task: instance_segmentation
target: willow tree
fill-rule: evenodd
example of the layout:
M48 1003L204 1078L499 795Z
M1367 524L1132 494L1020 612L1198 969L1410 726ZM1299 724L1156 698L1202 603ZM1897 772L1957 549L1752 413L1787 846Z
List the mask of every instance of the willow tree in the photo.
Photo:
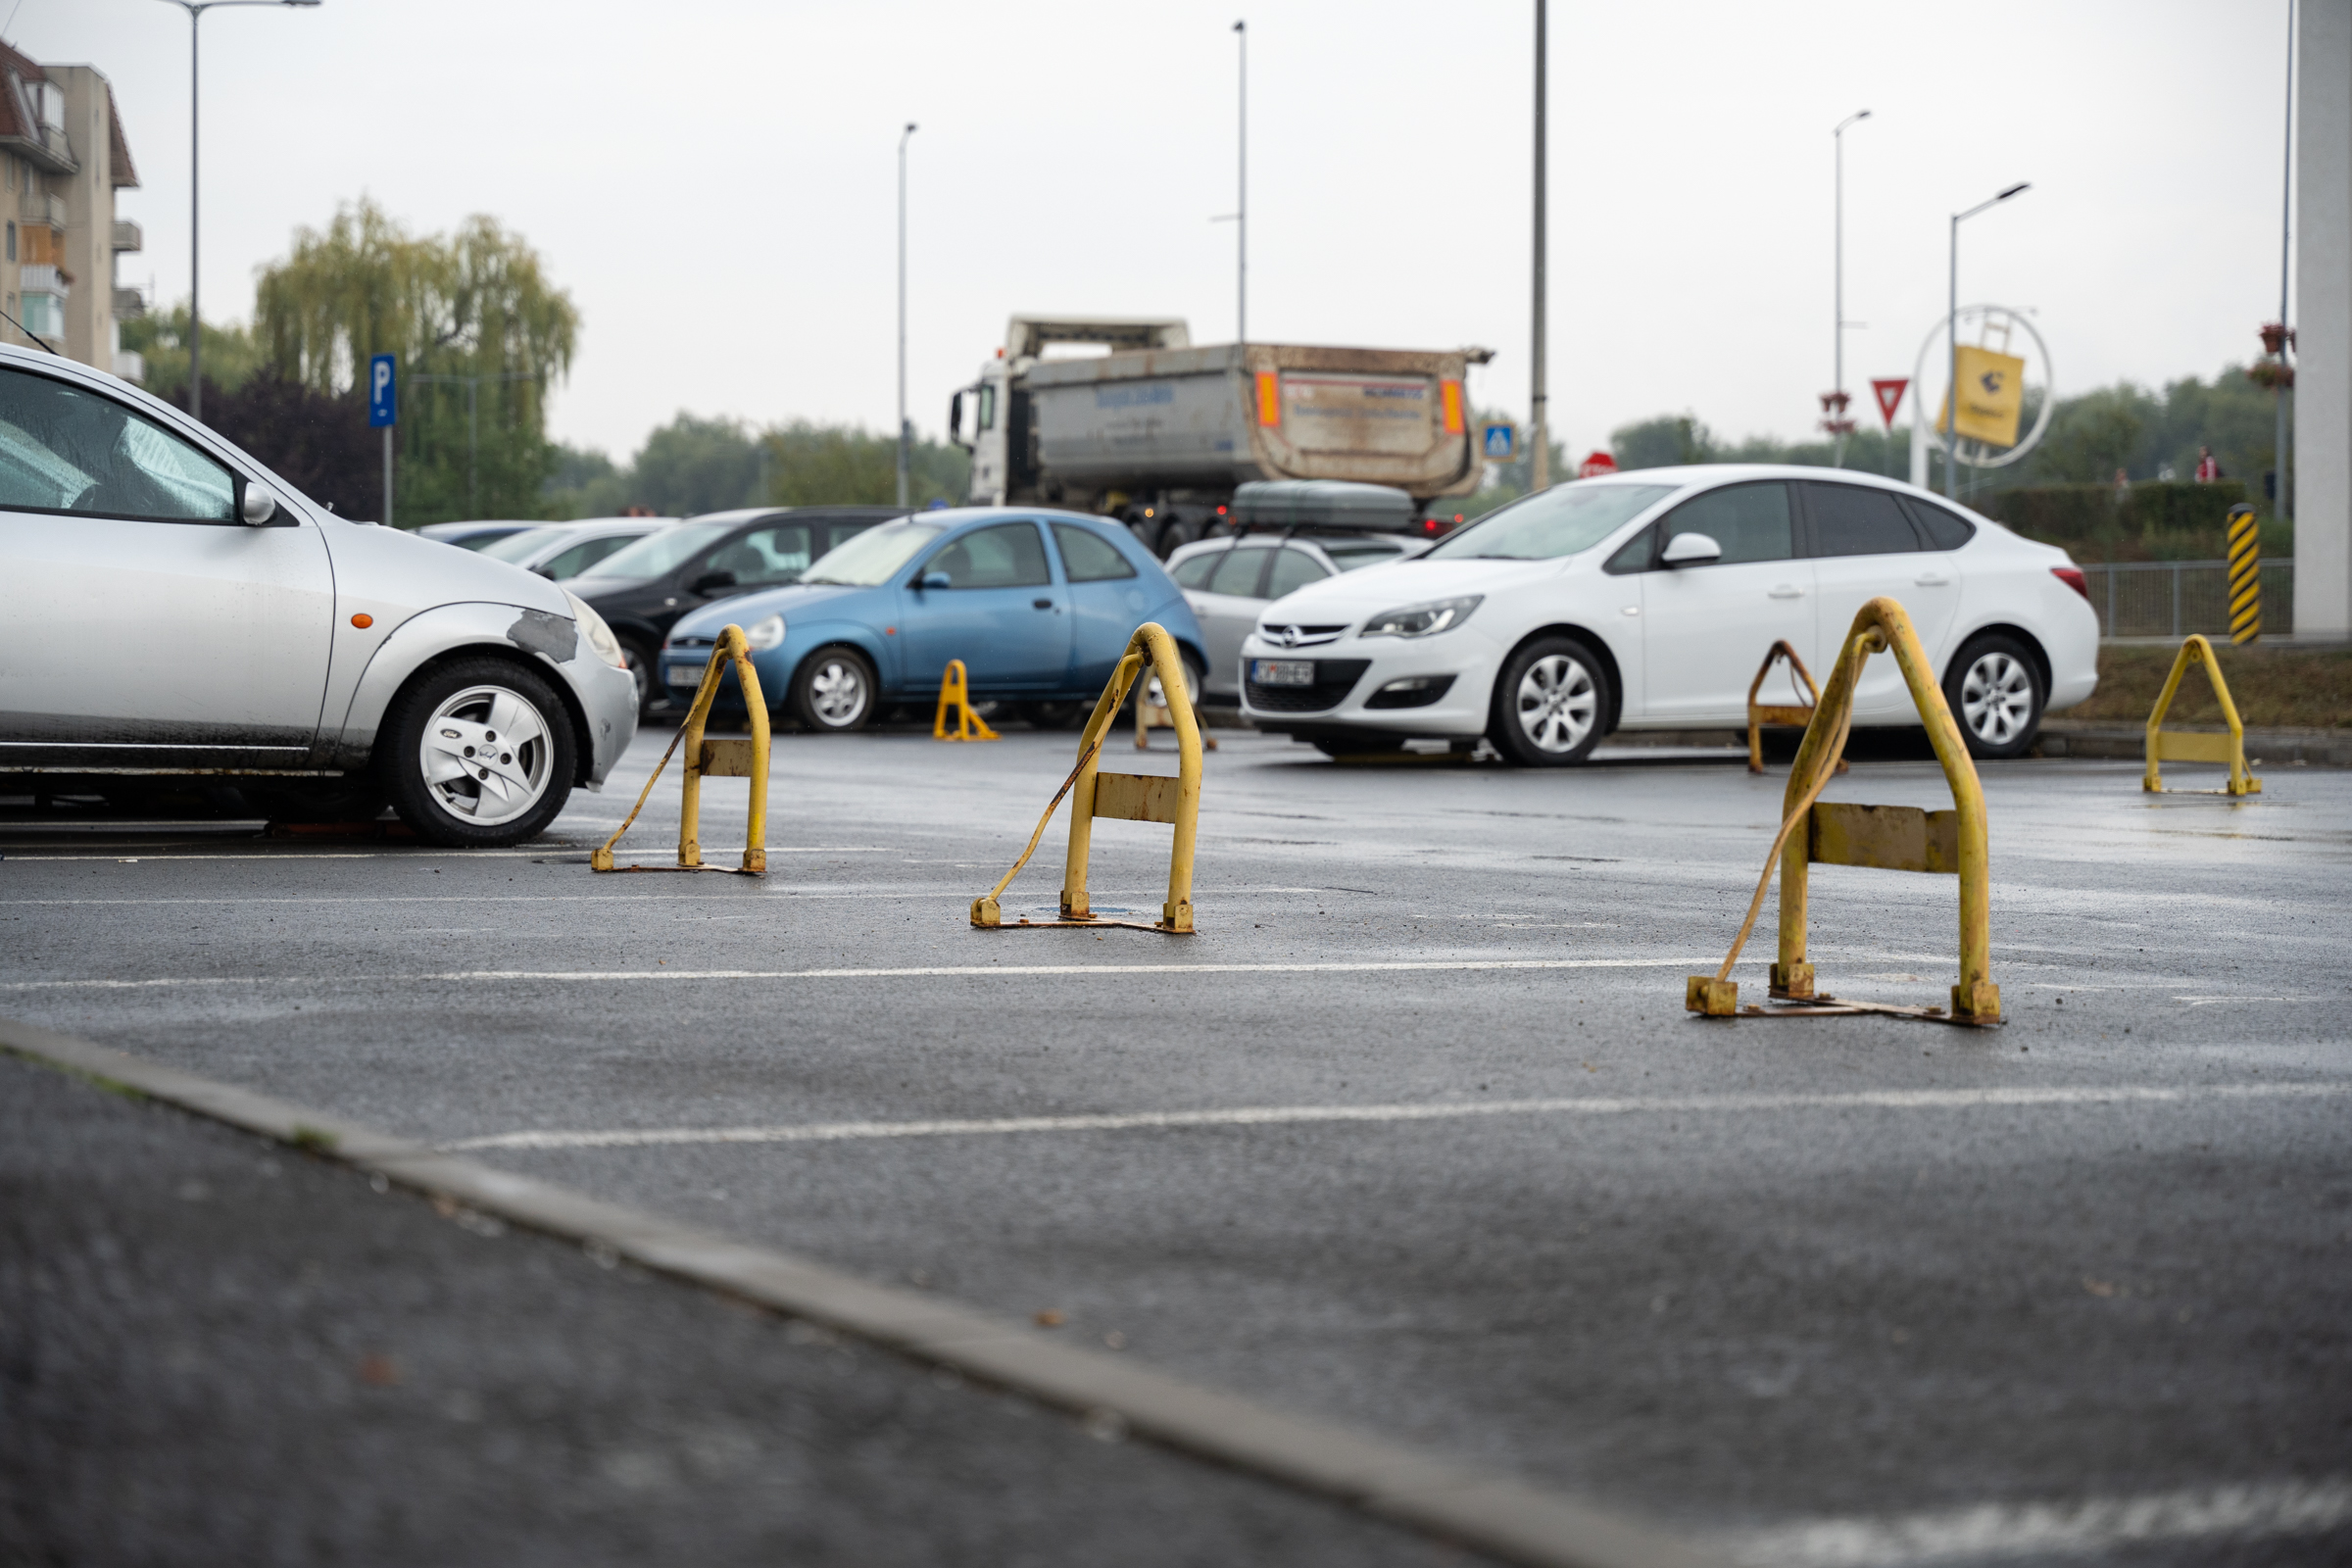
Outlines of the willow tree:
M544 429L545 397L552 381L567 373L576 345L579 313L566 293L549 283L537 253L487 216L471 217L451 235L413 236L369 200L342 209L324 230L301 229L289 258L262 269L257 293L255 336L275 373L326 393L355 397L374 354L400 356L398 517L407 525L465 516L538 515L541 489L556 461Z

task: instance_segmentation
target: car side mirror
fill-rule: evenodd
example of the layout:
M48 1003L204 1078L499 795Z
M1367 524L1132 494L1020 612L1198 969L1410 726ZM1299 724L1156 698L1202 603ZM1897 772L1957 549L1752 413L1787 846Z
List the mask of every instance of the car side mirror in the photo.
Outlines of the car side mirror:
M1662 563L1670 567L1720 561L1723 549L1715 539L1705 534L1690 532L1677 534L1671 539L1661 557Z
M247 480L244 485L238 504L239 521L248 526L266 526L276 515L279 504L275 495L269 487L258 482Z
M945 571L930 571L919 576L912 585L919 590L936 589L942 590L953 589L953 577Z
M737 575L731 571L717 570L706 573L696 578L689 586L689 591L699 595L707 595L721 589L731 588L737 585Z

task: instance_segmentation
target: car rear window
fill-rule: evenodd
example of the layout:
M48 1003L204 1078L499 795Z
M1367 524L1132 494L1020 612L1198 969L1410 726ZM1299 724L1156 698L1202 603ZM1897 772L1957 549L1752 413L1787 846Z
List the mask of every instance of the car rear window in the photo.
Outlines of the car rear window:
M1115 546L1085 527L1075 524L1054 523L1054 529L1068 580L1074 583L1136 577L1137 571Z
M1915 497L1901 497L1902 506L1937 550L1955 550L1966 544L1973 538L1976 528L1974 523L1943 507Z

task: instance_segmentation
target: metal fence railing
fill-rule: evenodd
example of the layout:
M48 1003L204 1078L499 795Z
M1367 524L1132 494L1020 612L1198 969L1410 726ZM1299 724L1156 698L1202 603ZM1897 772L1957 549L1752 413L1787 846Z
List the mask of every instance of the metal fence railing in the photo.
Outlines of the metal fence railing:
M2230 626L2227 561L2086 564L2082 568L2103 637L2181 637L2191 633L2228 634ZM2260 564L2263 631L2281 635L2293 631L2293 560L2267 559Z

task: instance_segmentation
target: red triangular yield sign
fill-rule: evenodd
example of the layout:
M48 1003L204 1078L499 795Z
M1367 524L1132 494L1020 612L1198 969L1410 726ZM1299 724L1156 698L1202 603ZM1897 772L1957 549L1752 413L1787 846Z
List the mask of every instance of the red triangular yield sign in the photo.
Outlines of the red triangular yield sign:
M1871 384L1885 422L1888 429L1908 386L1908 378L1873 378Z

